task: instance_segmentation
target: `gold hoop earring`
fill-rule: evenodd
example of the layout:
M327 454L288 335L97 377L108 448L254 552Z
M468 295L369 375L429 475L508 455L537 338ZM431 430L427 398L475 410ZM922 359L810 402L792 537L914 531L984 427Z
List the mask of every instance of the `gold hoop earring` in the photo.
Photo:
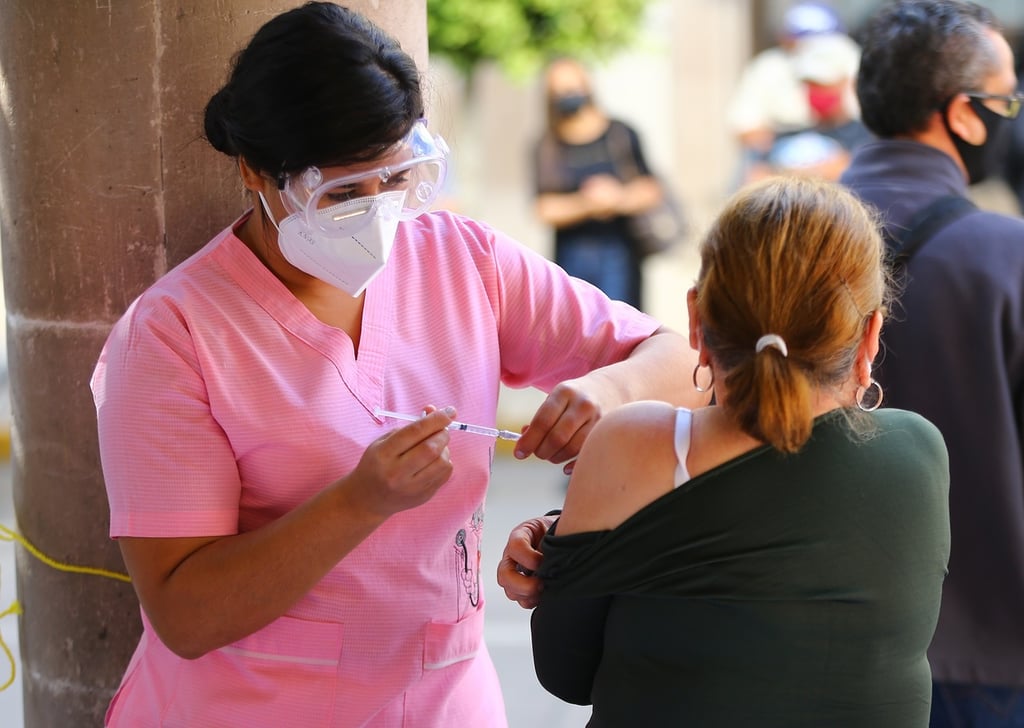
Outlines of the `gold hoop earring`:
M858 387L856 395L856 403L858 408L866 412L871 412L877 410L881 405L883 398L883 390L879 383L871 377L868 387ZM877 396L870 398L866 397L867 393L873 389L877 389Z
M698 371L702 366L698 363L693 371L692 380L695 390L700 393L705 393L713 389L714 383L714 372L708 366L708 368L711 373L711 379L707 387L703 388L697 383L697 375Z

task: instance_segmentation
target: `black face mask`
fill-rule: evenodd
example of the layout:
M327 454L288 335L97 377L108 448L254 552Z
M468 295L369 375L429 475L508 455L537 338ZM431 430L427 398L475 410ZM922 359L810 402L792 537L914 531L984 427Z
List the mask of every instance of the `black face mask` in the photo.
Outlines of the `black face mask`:
M969 102L986 129L986 141L979 145L970 144L950 129L946 113L943 114L943 119L952 141L960 156L967 171L969 184L974 184L998 173L1005 162L1011 138L1012 120L993 111L976 99L970 97Z
M590 102L590 98L589 94L573 93L556 96L553 100L554 107L558 114L563 117L569 117L574 115Z

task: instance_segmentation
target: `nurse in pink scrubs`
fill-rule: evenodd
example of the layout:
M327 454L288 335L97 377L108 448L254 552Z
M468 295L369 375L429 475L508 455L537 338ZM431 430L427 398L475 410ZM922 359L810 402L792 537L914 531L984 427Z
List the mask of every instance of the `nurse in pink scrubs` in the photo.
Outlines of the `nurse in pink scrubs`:
M113 328L92 377L111 523L142 607L144 632L107 714L108 727L504 726L505 716L498 680L482 639L484 591L479 570L485 499L495 439L446 429L453 420L494 425L500 384L535 387L549 393L517 443L517 456L569 462L601 414L630 399L659 398L693 406L699 394L678 391L676 381L690 354L685 338L576 279L485 223L429 209L444 181L447 147L426 127L419 71L397 43L359 15L330 3L310 3L269 20L236 59L227 82L210 100L205 113L206 139L235 163L253 206L139 297ZM381 417L377 410L426 415L411 424Z

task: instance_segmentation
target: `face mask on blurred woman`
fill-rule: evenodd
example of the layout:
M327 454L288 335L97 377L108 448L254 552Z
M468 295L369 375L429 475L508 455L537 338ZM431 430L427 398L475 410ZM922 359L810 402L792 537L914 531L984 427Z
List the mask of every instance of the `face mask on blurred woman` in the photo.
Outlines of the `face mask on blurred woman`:
M590 95L582 93L569 93L557 96L553 100L554 106L559 115L566 118L574 115L590 102Z

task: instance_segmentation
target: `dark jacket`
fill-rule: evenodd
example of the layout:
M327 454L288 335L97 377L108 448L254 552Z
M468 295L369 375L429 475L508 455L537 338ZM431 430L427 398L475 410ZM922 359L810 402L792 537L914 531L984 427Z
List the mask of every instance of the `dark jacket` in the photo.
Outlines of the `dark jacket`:
M907 265L905 286L882 333L883 347L875 375L884 388L886 404L920 413L937 425L945 438L950 457L952 550L937 630L929 654L935 680L1024 687L1024 407L1024 219L977 210L947 225L925 243ZM905 228L915 213L940 195L967 195L963 174L952 158L936 148L909 141L883 140L860 148L840 181L880 211L891 234Z

